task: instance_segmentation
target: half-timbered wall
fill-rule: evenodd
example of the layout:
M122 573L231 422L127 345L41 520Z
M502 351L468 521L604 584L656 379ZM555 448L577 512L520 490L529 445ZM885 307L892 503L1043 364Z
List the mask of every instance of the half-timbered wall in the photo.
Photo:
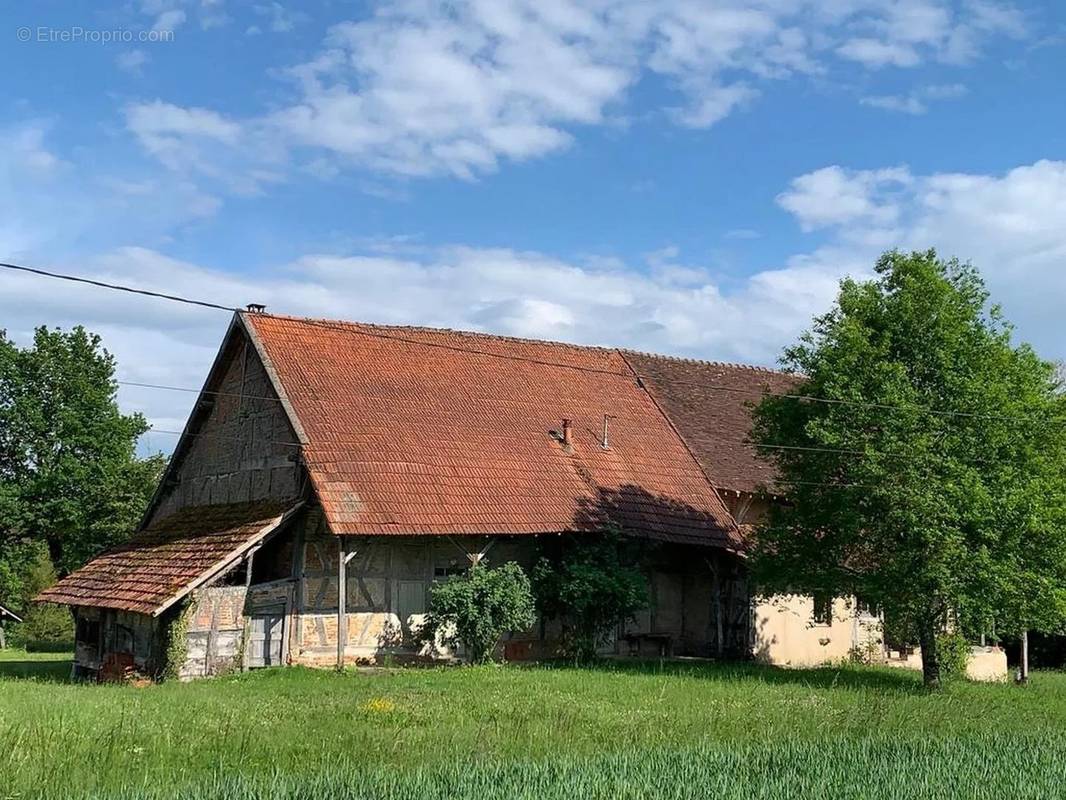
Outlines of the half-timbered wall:
M396 659L454 657L454 653L420 644L414 635L427 612L431 585L470 568L470 554L483 553L483 564L491 566L513 561L529 570L540 552L536 537L423 537L383 536L351 538L347 545L354 553L346 568L346 663L375 662L386 656ZM644 644L666 642L666 649L675 654L710 655L717 652L717 629L710 564L716 557L710 548L669 548L663 551L650 568L651 606L604 648L604 652L646 655ZM331 665L336 663L338 632L338 579L339 539L327 531L319 513L312 513L298 545L296 604L290 620L289 652L292 663ZM509 659L539 658L555 654L561 626L555 621L543 621L528 631L516 632L501 644L501 655ZM725 653L742 654L747 643L749 615L745 583L735 590L744 594L722 602ZM725 590L732 591L735 584L723 579Z
M255 349L239 329L231 339L221 358L217 382L209 387L215 394L207 394L194 411L192 433L165 481L152 519L165 516L182 507L272 499L278 501L297 497L301 490L301 470L298 460L297 438Z

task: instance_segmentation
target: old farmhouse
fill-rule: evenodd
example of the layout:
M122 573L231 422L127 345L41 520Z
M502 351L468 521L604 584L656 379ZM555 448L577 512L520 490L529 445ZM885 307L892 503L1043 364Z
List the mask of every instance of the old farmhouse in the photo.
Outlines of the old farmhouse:
M367 663L383 658L446 658L454 655L418 644L412 635L426 610L429 587L478 563L531 562L551 539L599 530L609 521L650 541L651 607L618 633L610 650L620 655L754 656L779 664L809 664L841 658L876 634L877 622L841 600L790 597L755 600L744 568L744 529L764 510L758 487L773 484L773 474L744 441L751 424L746 405L765 391L786 391L792 378L763 369L471 333L290 318L252 312L236 314L139 532L127 545L99 557L43 593L38 600L71 605L76 618L76 671L87 676L116 677L133 671L193 677L265 665ZM502 652L510 660L551 655L560 627L543 619L534 629L512 633Z

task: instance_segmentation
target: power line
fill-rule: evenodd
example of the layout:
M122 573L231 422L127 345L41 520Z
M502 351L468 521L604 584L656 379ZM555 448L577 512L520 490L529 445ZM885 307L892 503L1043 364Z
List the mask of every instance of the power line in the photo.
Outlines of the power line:
M266 317L288 320L346 334L354 334L471 354L586 372L660 383L695 386L705 390L720 391L763 397L771 393L698 381L687 381L640 374L632 366L620 348L602 348L620 354L630 372L602 369L469 348L368 330L357 326L305 318L293 318L265 312L256 312ZM241 313L244 309L162 292L158 292L0 261L0 268L80 284L233 313ZM868 457L909 458L910 454L881 453L854 449L791 445L761 444L743 440L725 440L755 448L828 453ZM803 401L871 408L881 410L906 410L908 406L784 393L773 393L775 397ZM280 402L278 397L248 395L241 392L230 392L129 381L117 381L120 385L221 396L231 396ZM918 410L938 415L1007 420L1021 418L1002 415L994 415L910 406ZM857 483L829 483L785 480L784 484L840 489L853 488L878 489L883 487ZM150 433L240 441L244 439L205 432L194 432L152 428ZM299 442L265 440L269 445L303 447Z
M708 390L745 394L760 397L770 395L791 400L869 408L890 411L918 410L936 415L978 419L996 419L1004 421L1030 421L1015 415L997 415L942 409L912 405L893 404L787 393L775 393L693 381L671 379L639 373L630 366L630 372L590 367L470 348L369 330L352 323L337 323L309 318L297 318L265 312L254 312L259 316L288 321L347 334L352 334L465 353L578 371L668 384L693 386ZM27 273L188 304L241 314L244 309L184 297L98 281L91 279L3 262L0 267ZM621 349L601 348L607 351L618 352L629 365ZM1053 420L1062 425L1066 420ZM186 391L180 387L174 387L179 391Z
M186 298L176 295L163 293L95 280L79 276L53 272L41 269L4 262L0 262L0 267L11 270L78 283L119 291L173 301L187 304L228 311L233 311L237 309L206 301Z
M262 400L280 403L280 398L274 396L256 395L240 392L215 390L159 384L122 380L116 380L115 383L119 385L134 387L187 393L235 397L250 400Z

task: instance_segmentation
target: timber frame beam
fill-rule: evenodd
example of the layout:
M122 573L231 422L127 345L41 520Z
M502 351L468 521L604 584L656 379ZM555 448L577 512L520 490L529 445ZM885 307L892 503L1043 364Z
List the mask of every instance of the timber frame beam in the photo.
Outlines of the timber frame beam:
M346 609L347 567L350 562L357 554L357 549L349 549L348 536L338 536L339 546L338 569L337 639L337 647L336 666L338 670L343 669L345 662L345 655L347 644L347 613Z
M449 541L466 556L470 563L471 567L479 566L488 552L496 542L496 538L488 537L484 546L479 550L470 550L462 545L453 536L448 536Z

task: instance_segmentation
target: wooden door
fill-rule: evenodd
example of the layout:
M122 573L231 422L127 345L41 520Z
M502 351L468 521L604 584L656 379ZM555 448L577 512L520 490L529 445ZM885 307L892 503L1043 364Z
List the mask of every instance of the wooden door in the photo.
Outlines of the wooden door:
M396 584L396 611L405 640L411 633L411 617L416 614L420 615L426 613L426 585L424 581L418 580L399 580Z
M283 607L255 611L249 620L248 666L252 668L259 667L276 666L282 664L284 624L285 616Z

